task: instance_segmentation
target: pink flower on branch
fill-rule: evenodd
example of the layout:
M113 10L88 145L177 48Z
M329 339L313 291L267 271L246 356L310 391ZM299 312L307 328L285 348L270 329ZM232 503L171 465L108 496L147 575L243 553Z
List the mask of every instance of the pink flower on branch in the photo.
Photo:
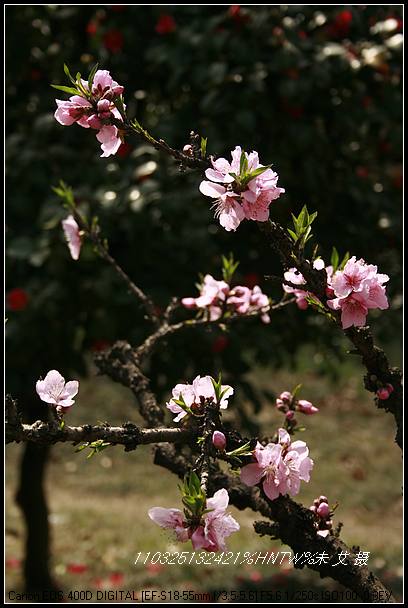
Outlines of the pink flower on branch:
M267 221L269 217L269 205L283 193L284 189L277 186L278 176L271 168L260 164L257 152L245 153L238 145L231 153L232 161L230 162L224 158L211 159L212 167L206 170L205 175L208 181L202 181L199 187L201 193L215 200L215 217L219 219L220 225L228 231L235 231L244 219L259 221Z
M369 309L387 309L389 305L384 285L389 279L388 275L377 273L377 266L367 264L363 259L357 260L354 255L345 265L343 270L339 270L334 274L330 285L334 292L335 298L327 302L328 306L334 310L341 310L341 319L343 330L353 326L360 327L365 325L368 312Z
M202 309L207 311L210 320L215 320L220 319L225 313L232 313L243 315L259 312L261 319L264 323L270 323L270 318L268 312L270 308L269 298L261 291L260 287L256 285L251 289L245 286L237 286L232 288L224 281L217 281L210 275L206 275L200 289L200 296L197 298L188 297L181 300L183 306L189 309Z
M305 442L301 441L291 442L290 435L281 427L278 432L278 443L270 443L265 447L258 442L253 454L256 461L241 468L241 481L250 487L262 483L263 490L270 500L274 500L280 495L289 494L293 496L299 493L300 487L300 481L308 482L310 478L310 472L313 467L313 461L308 457L309 451Z
M124 88L114 81L107 70L97 70L94 75L91 90L87 81L82 79L74 81L77 94L65 101L56 99L57 109L54 115L57 121L64 126L69 126L75 123L84 128L91 128L97 130L97 138L102 144L102 156L106 157L115 154L122 143L121 132L113 122L123 121L122 116L116 106L118 99L123 104L121 98Z
M190 539L195 550L203 549L209 552L226 551L226 539L234 532L238 531L240 527L238 523L230 514L226 512L229 502L229 498L227 490L221 489L216 492L212 498L207 498L205 507L206 511L201 517L199 522L188 521L182 511L178 509L168 509L157 507L151 508L148 512L149 517L157 524L163 528L167 529L174 530L177 540L181 542L185 542Z
M36 391L42 401L47 403L65 408L71 407L74 403L73 397L77 395L79 388L79 382L75 380L66 382L62 375L56 370L50 370L47 374L44 380L38 380L36 384Z
M212 378L209 376L198 376L194 379L192 384L177 384L172 391L172 399L165 405L169 410L177 415L173 420L177 423L190 412L194 412L201 411L203 404L206 400L211 400L216 401L216 393ZM221 385L221 392L222 396L219 405L220 409L226 409L228 406L228 399L234 392L233 388L228 385Z
M66 219L62 221L62 225L67 242L69 250L73 259L78 260L80 254L81 246L81 239L79 226L73 216L69 215Z

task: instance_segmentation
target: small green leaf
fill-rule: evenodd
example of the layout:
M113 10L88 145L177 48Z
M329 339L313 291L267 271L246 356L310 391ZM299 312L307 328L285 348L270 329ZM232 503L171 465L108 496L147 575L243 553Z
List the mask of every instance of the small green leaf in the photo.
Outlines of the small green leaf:
M209 138L205 138L201 137L201 157L204 158L206 157L207 145L207 139Z
M347 251L344 256L338 267L339 270L343 270L343 269L347 262L350 258L350 253Z
M69 79L73 84L76 84L76 82L75 80L70 73L68 66L64 63L64 72Z
M290 229L288 228L287 230L294 242L295 243L297 242L298 238L296 234Z
M61 85L53 85L52 83L51 87L60 91L74 95L77 95L81 92L77 89L74 89L74 88Z
M246 154L244 150L242 150L240 160L240 177L245 176L248 170L248 160Z
M272 166L270 165L266 165L268 166L259 167L251 172L247 175L247 180L250 181L255 178L262 174L264 172Z
M88 80L88 88L91 93L94 79L94 77L98 68L98 63L96 63L91 70Z
M331 265L333 268L333 274L337 270L339 262L339 255L337 250L335 246L334 245L332 249L331 260Z

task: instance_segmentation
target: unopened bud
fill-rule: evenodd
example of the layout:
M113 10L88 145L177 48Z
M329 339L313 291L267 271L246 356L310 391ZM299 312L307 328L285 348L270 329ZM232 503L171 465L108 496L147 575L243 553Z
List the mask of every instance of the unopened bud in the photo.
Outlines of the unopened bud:
M318 498L319 503L326 502L324 503L328 503L328 500L326 496L322 495Z
M301 412L307 415L311 415L316 413L320 410L319 409L315 407L312 403L306 400L299 400L297 403L297 409Z
M379 388L376 393L378 398L381 400L386 400L389 398L390 394L389 390L386 388Z
M321 518L325 519L329 516L330 512L330 510L329 506L326 502L322 502L317 509L317 513Z
M284 391L279 395L279 399L280 399L285 402L291 402L292 398L292 394L288 391Z
M293 421L294 417L295 414L293 410L289 410L286 414L285 416L287 420Z
M213 435L212 436L212 442L215 448L221 451L224 451L226 446L226 438L224 434L222 432L218 431L214 431Z
M386 384L386 388L390 394L394 391L394 388L392 384L388 383Z
M184 155L185 154L192 156L193 154L193 149L191 145L190 144L186 144L183 148Z

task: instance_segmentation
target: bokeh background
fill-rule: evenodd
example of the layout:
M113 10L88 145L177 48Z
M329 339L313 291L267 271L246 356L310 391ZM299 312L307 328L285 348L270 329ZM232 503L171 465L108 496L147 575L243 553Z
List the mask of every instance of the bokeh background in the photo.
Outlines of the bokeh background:
M323 258L328 260L333 245L375 264L389 276L390 311L369 315L376 337L396 365L401 360L402 84L402 8L398 6L101 6L7 6L6 11L6 319L7 389L23 404L27 420L45 416L34 390L35 381L52 367L68 377L82 377L80 397L72 421L138 419L129 393L96 376L91 354L122 338L137 344L146 332L142 313L109 268L85 244L80 262L72 262L59 225L66 213L51 188L62 179L73 187L77 198L89 213L97 214L114 256L162 309L171 296L194 295L199 271L220 277L221 255L231 252L240 263L236 281L251 286L258 283L273 299L281 298L281 288L262 277L280 273L279 262L250 221L242 224L236 234L225 233L214 220L207 200L198 193L198 173L180 173L176 165L136 138L127 140L116 156L101 160L97 140L80 127L64 128L53 119L56 95L49 83L64 84L63 62L85 75L96 62L124 86L128 113L176 148L188 143L191 129L208 139L208 152L225 156L237 145L258 150L263 163L272 163L286 192L270 209L285 226L304 204L319 213L313 229ZM149 372L159 397L165 399L176 382L203 373L219 373L237 389L231 422L250 433L280 422L272 407L274 395L303 381L303 397L317 399L323 414L308 423L308 436L317 464L313 481L300 497L305 504L318 494L334 492L340 502L345 541L373 550L373 569L386 577L397 594L401 572L400 459L394 444L392 421L382 412L376 412L361 386L361 365L346 354L347 344L319 315L292 307L274 315L268 328L255 321L227 332L215 329L175 337L151 359ZM65 445L49 451L10 445L8 449L8 586L22 588L109 586L208 589L227 583L230 589L282 587L287 580L304 588L320 584L313 575L254 568L248 570L136 569L130 556L140 551L161 550L170 542L148 524L146 509L153 504L172 506L177 499L176 479L146 464L146 453L122 454L113 449L90 461ZM245 543L254 550L274 545L251 534L251 514L237 515L244 528L235 548ZM373 536L381 517L384 532ZM53 542L49 560L49 531Z

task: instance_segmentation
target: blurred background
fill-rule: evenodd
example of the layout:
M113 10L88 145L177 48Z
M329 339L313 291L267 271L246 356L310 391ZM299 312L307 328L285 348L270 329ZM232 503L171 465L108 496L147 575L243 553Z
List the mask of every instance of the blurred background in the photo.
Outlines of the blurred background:
M66 84L63 63L86 76L96 61L124 86L128 114L176 148L188 143L191 129L208 139L208 152L226 157L236 145L259 151L261 162L273 165L286 192L271 208L274 217L285 226L306 202L310 211L319 211L313 228L323 259L329 261L332 246L368 260L389 276L390 310L369 317L377 340L397 366L401 360L402 256L402 8L398 6L85 6L51 5L6 7L6 319L7 390L22 403L27 421L44 417L44 408L34 392L35 381L55 367L67 378L82 378L78 406L72 413L72 422L137 420L132 395L95 374L91 355L121 338L137 344L147 332L140 308L86 243L78 263L69 257L60 224L66 213L51 188L62 179L73 187L78 201L99 219L114 256L132 277L163 309L171 296L194 296L199 271L221 278L221 255L231 252L240 263L236 278L240 284L259 285L271 298L281 299L281 287L263 280L265 274L280 274L279 262L250 221L242 224L236 234L227 233L214 221L208 200L198 192L199 173L180 173L176 165L136 138L129 139L114 157L101 159L99 144L84 128L64 128L54 120L55 94L49 83ZM274 314L268 328L255 321L227 332L216 329L175 336L148 363L153 386L163 400L178 381L191 379L198 373L219 373L237 389L231 422L247 433L281 422L273 410L273 396L303 381L302 397L315 399L323 414L308 421L308 437L317 465L312 482L300 497L302 503L335 490L342 507L339 519L345 523L343 539L373 551L372 566L398 594L401 572L400 457L393 443L393 420L375 409L362 388L362 367L346 354L347 342L318 315L292 306ZM89 461L68 446L45 449L10 445L7 449L8 464L7 570L9 588L99 588L148 586L205 590L228 584L230 589L282 587L289 578L291 586L332 585L311 574L252 569L247 571L174 569L135 569L132 558L138 551L163 550L168 539L150 525L145 512L153 504L177 506L176 480L146 463L146 452L123 454L114 448ZM239 513L243 531L236 548L246 542L254 551L274 544L253 536L250 513ZM384 521L384 537L376 532L379 518ZM383 447L378 465L378 440Z

